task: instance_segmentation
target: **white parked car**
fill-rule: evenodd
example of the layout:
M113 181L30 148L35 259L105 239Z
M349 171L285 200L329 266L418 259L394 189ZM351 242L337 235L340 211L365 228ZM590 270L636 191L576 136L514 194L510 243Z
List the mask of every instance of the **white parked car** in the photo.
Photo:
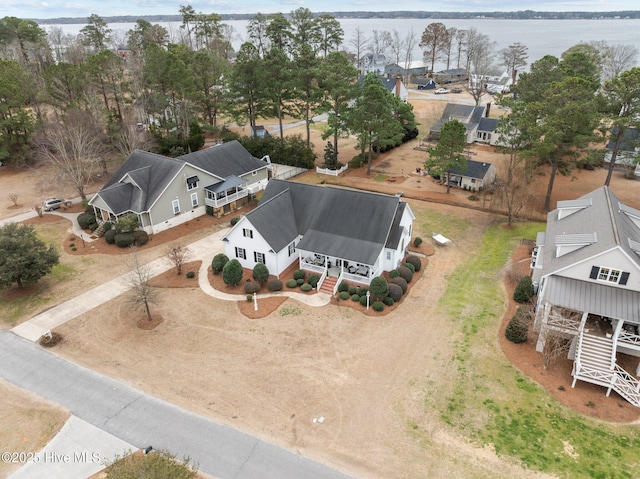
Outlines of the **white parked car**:
M64 204L68 201L67 200L56 198L52 198L43 202L42 207L43 211L44 211L48 212L53 210L58 209Z
M445 94L449 93L449 90L444 88L439 88L434 91L435 94Z

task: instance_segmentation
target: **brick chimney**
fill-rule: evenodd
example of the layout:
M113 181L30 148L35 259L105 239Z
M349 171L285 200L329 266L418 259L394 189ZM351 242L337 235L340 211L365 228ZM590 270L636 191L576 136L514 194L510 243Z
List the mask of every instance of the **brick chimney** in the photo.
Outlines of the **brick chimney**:
M395 93L398 98L400 98L401 94L401 79L399 76L397 77L396 78Z
M488 118L490 114L491 104L491 102L488 102L486 106L485 113L485 117L487 117Z

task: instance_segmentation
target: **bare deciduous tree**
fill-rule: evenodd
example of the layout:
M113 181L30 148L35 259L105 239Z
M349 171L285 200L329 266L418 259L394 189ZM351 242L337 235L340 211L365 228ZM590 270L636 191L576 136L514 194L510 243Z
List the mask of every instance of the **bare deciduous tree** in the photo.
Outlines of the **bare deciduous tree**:
M62 181L70 183L75 187L82 199L86 199L85 189L100 164L100 154L101 144L95 130L87 119L87 114L67 115L63 124L50 124L47 129L47 134L40 146L41 155L54 167Z
M10 193L9 192L8 199L15 205L13 206L18 207L18 194L14 192Z
M557 360L559 357L567 355L570 349L571 344L571 340L562 337L552 333L547 333L545 344L543 350L543 365L545 369L549 369Z
M182 272L182 268L187 261L191 254L189 248L179 243L175 243L168 246L165 251L165 255L170 262L176 267L177 273L180 276Z
M499 52L502 64L512 76L512 83L516 84L518 70L527 65L526 59L528 58L528 47L517 42L504 49Z
M354 32L351 39L350 38L349 43L355 50L358 71L359 70L361 74L363 72L362 65L364 51L367 46L369 42L365 35L363 31L358 27Z
M130 288L129 297L129 301L135 305L144 307L148 321L153 320L150 309L150 304L157 304L158 295L158 291L150 285L150 280L152 276L149 265L141 263L137 253L134 253L131 262L131 272L125 276L125 281Z
M467 57L466 68L470 75L469 90L477 106L479 104L483 96L486 92L486 86L487 78L495 73L494 57L495 43L486 35L478 32L475 28L471 28L468 32L467 39Z

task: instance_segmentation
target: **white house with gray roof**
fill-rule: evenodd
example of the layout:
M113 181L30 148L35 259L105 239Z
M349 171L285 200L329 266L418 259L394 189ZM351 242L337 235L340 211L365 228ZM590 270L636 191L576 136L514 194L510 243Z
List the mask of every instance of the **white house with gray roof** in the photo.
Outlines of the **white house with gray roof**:
M272 179L268 184L257 208L243 216L223 239L227 256L232 259L238 259L244 268L252 269L257 263L264 263L272 274L278 276L296 261L300 268L317 274L321 277L318 289L327 277L332 277L331 282L337 284L343 280L367 284L375 277L400 265L411 239L414 216L408 204L399 197L335 187L312 185Z
M556 209L548 214L546 231L538 235L532 259L532 278L538 291L534 329L540 333L537 345L538 351L543 352L549 335L554 335L571 341L570 358L574 360L573 374L574 382L581 380L607 387L607 395L613 389L633 404L640 407L640 384L634 376L621 368L616 362L620 353L640 357L640 229L640 211L623 204L608 187L604 186L576 200L559 201Z
M261 160L254 157L237 141L227 143L188 154L178 158L171 158L139 150L135 150L105 184L89 201L100 221L115 221L122 215L133 214L137 216L140 227L151 235L186 222L204 214L208 206L215 217L235 211L245 203L249 195L261 190L267 183L270 164L267 158Z

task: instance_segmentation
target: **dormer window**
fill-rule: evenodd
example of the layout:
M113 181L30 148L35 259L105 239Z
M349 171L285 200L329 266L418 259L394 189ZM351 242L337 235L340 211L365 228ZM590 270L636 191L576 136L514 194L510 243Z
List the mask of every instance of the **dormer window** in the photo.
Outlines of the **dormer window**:
M199 179L198 176L192 176L188 178L187 177L186 183L187 181L187 190L197 189L199 183Z

